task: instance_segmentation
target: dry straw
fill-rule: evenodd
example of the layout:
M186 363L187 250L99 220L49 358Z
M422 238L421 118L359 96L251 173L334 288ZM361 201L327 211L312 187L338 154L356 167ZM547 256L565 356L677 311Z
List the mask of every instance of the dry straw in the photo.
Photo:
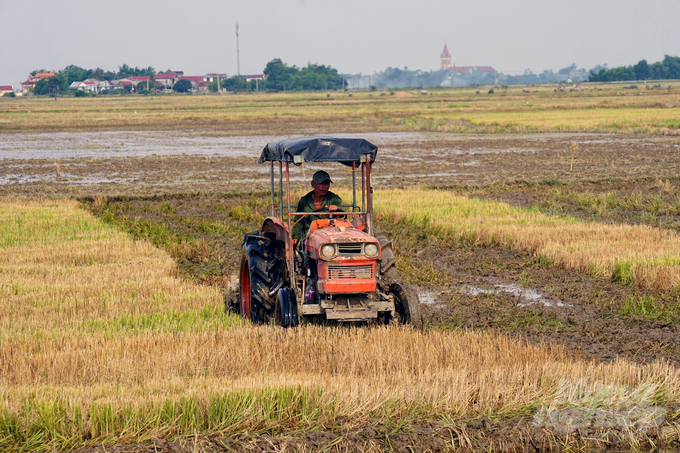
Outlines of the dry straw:
M0 448L32 450L66 449L89 443L132 442L151 437L311 428L341 424L346 428L405 420L452 420L484 414L502 416L531 413L537 405L553 402L561 382L577 379L585 383L658 389L656 401L676 401L680 390L680 375L674 367L661 363L645 366L621 360L605 364L571 359L560 348L527 345L499 334L469 331L418 331L407 328L335 328L309 325L289 330L268 326L252 326L222 312L221 290L181 281L169 257L145 242L136 242L79 209L74 202L18 202L0 200L0 287L2 292L0 350Z
M667 291L680 291L680 241L677 233L643 225L616 225L582 221L569 217L552 217L535 210L520 209L498 201L472 199L442 191L413 190L405 191L379 191L374 199L377 212L395 221L404 220L430 230L434 234L448 235L454 242L482 245L498 245L528 252L542 260L566 268L614 279L644 287Z

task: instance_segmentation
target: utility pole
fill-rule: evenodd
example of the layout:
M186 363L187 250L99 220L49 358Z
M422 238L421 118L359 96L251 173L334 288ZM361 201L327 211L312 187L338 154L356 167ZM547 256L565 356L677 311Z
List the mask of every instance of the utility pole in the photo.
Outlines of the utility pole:
M235 27L236 31L236 35L237 53L237 76L241 77L240 76L240 63L239 44L239 26L237 22Z

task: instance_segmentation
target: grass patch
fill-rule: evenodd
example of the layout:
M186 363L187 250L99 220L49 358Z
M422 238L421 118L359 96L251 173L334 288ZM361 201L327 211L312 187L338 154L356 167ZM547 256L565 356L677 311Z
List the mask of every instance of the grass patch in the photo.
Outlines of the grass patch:
M622 305L618 310L621 315L633 317L638 317L672 323L676 323L680 322L680 302L676 300L673 304L667 303L652 296L634 297L630 296L625 299Z

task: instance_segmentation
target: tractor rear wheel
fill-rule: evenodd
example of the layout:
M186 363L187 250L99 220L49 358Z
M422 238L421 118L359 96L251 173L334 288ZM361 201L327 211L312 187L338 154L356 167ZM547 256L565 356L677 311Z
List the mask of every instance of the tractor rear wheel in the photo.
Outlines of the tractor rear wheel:
M395 310L397 314L397 318L396 321L400 324L410 324L416 327L422 327L422 321L419 301L416 292L408 285L394 282L390 285L389 292L394 296Z
M238 310L242 316L254 322L265 323L269 321L274 314L275 306L275 298L278 291L285 283L285 259L282 244L257 232L245 235L242 250L242 256L239 274L239 297Z

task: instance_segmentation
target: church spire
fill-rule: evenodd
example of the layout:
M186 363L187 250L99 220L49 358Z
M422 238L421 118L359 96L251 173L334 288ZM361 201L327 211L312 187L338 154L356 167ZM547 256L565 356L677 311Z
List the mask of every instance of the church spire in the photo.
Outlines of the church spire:
M451 61L451 55L448 50L446 42L445 43L443 51L440 56L440 69L448 69L452 66Z

